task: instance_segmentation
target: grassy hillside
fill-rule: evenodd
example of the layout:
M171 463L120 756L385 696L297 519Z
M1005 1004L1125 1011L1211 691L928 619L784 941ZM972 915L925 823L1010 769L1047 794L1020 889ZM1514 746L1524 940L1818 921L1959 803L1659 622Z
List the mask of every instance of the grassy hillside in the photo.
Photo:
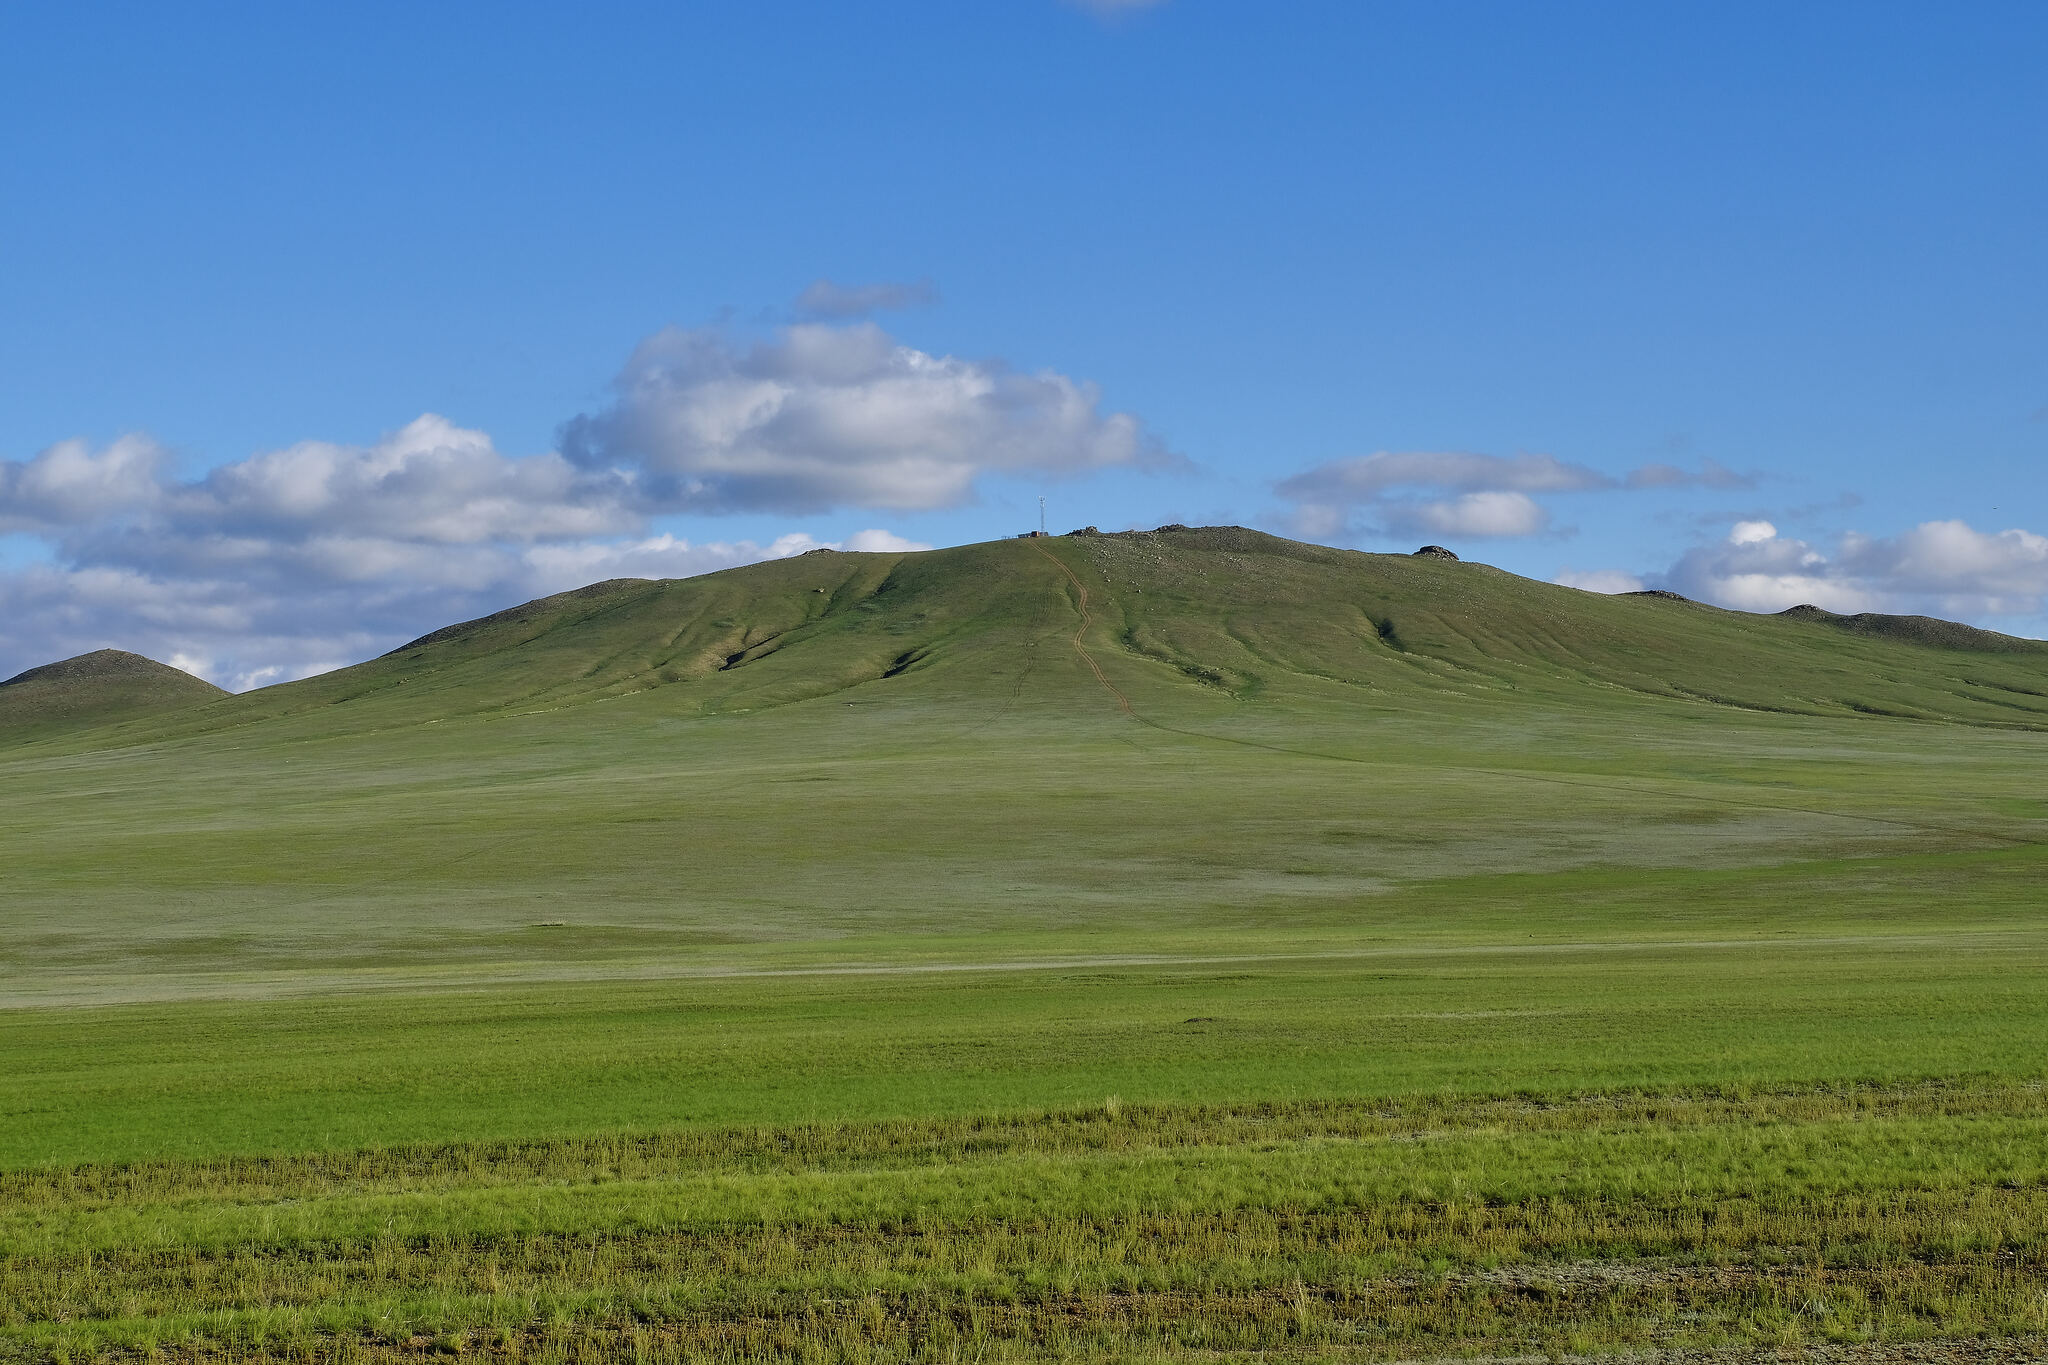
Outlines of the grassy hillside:
M1422 929L1444 937L1494 934L1513 899L1559 900L1525 932L1564 939L1592 931L1581 910L1672 877L1697 885L1793 865L1833 868L1827 886L1868 882L1871 857L1970 856L1957 877L1998 879L2048 831L2039 781L2048 650L1960 650L1652 598L1604 598L1460 563L1323 550L1236 529L992 544L918 555L818 554L682 581L604 583L436 634L362 666L200 707L3 749L11 927L0 954L19 998L89 999L421 979L718 970L797 962L1147 951L1162 933L1254 951ZM1691 933L1704 900L1643 896L1642 922ZM1857 924L1883 912L1823 889L1805 921ZM1968 913L2002 916L2003 890Z
M0 1359L385 1360L1368 1360L1644 1352L1672 1364L1797 1349L1805 1360L2022 1360L2048 1336L2048 923L2048 651L2031 642L1876 618L1742 615L1660 597L1601 598L1457 562L1332 551L1231 529L987 544L919 555L816 554L676 583L605 583L444 631L340 673L160 714L0 745Z
M187 710L227 696L224 690L175 668L125 651L107 649L31 669L0 683L0 746L85 730L170 711Z
M997 696L1075 616L1079 592L1090 593L1091 617L1083 641L1100 665L1162 705L1201 691L1240 701L1273 697L1412 706L1487 694L1597 706L1596 688L1761 711L1828 716L1875 714L2032 729L2048 728L2048 646L1922 618L1835 615L1806 608L1769 618L1648 594L1608 597L1523 579L1479 564L1326 549L1235 527L988 543L914 555L820 552L681 581L612 580L435 632L370 663L256 693L164 733L193 733L284 717L310 717L293 734L331 734L391 724L588 703L662 690L665 710L686 716L747 713L896 681L857 700ZM1036 685L1083 682L1071 666Z

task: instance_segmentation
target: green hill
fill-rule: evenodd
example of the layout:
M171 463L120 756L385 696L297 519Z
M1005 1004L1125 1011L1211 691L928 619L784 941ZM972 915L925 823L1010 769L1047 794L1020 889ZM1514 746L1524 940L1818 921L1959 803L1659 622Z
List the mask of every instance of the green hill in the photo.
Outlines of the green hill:
M64 734L26 732L0 753L14 921L0 960L29 991L111 995L536 974L722 970L784 963L1214 947L1352 943L1379 936L1606 933L1616 896L1673 933L1764 922L1777 898L1797 897L1807 923L1859 923L1884 901L1837 894L1887 858L2003 855L2048 837L2037 774L2048 751L2048 647L1984 634L1881 631L1808 614L1752 616L1659 596L1603 597L1438 557L1360 554L1215 528L999 542L917 554L816 553L681 581L601 583L428 635L376 660L311 679Z
M94 727L196 706L230 695L221 688L168 665L125 651L105 649L28 670L0 684L0 743L64 731Z
M813 554L679 582L606 582L443 630L335 674L110 723L15 734L0 759L0 1360L1134 1360L1749 1359L1760 1349L1828 1359L2040 1359L2048 1154L2048 648L1915 618L1741 615L1659 595L1600 597L1437 556L1361 555L1228 528L1002 542L920 554Z
M1285 698L1413 706L1483 697L1596 707L1617 689L1643 697L1809 715L1882 715L2032 729L2048 726L2048 645L1917 617L1837 616L1806 607L1774 617L1720 610L1664 595L1599 596L1440 557L1366 554L1303 544L1236 527L986 543L920 554L815 553L685 580L604 582L434 632L375 661L252 694L190 723L197 730L291 717L320 732L540 708L564 708L658 691L664 708L692 716L752 712L841 695L867 705L891 696L1000 696L1063 626L1072 634L1079 591L1089 592L1090 616L1083 642L1096 663L1155 706ZM1086 694L1092 677L1070 667L1036 679Z

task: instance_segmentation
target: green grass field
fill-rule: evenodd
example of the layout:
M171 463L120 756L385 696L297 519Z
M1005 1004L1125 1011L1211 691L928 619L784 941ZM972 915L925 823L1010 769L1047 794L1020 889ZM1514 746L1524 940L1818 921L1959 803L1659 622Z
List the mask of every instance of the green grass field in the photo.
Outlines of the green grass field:
M1464 565L1325 551L1233 531L1001 544L921 555L815 555L675 584L600 584L308 682L79 727L0 723L0 1360L1376 1360L1638 1354L1668 1359L2026 1360L2048 1351L2048 648L1896 621L1749 617L1655 598L1600 598Z

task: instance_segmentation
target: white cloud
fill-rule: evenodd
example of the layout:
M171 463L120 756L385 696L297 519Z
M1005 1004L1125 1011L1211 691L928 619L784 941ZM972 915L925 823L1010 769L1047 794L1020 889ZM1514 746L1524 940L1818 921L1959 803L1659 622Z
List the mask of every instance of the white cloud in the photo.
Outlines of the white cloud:
M389 617L398 589L392 584L379 593L350 592L331 585L303 584L291 592L253 586L226 575L183 575L90 564L68 566L48 564L0 576L0 671L7 672L105 647L122 648L170 661L231 688L317 671L324 661L362 659L407 638ZM466 600L462 594L421 592L413 600Z
M366 448L311 441L217 468L199 482L172 491L164 511L169 522L189 528L205 526L224 534L270 535L288 527L332 537L358 533L444 545L478 544L499 540L525 541L616 532L634 521L630 489L617 476L580 470L555 453L512 459L498 453L487 436L428 413Z
M1759 520L1752 521L1739 521L1734 524L1727 538L1730 544L1738 546L1760 544L1774 539L1777 535L1776 527L1770 522Z
M1116 467L1157 467L1173 461L1163 445L1130 413L1102 413L1096 387L1054 372L1019 373L997 363L936 356L899 344L871 323L841 327L805 323L781 329L768 341L743 346L721 330L666 330L642 342L615 383L616 401L598 414L579 416L563 428L563 452L582 469L631 478L647 503L678 511L814 513L835 505L918 510L956 506L971 500L977 476L995 471L1076 474Z
M646 531L648 511L634 481L609 471L582 470L555 454L512 459L497 452L486 435L428 414L366 447L310 442L225 465L189 482L169 478L163 453L144 437L130 436L97 450L81 442L64 442L27 461L0 466L0 525L31 528L49 556L0 576L0 675L110 645L148 654L236 689L300 677L368 657L440 625L604 578L686 576L836 544L796 531L771 539L698 542ZM894 551L929 548L879 528L848 536L845 548Z
M1665 585L1690 597L1743 611L1773 612L1809 603L1839 612L1878 610L1883 604L1882 594L1838 572L1819 551L1803 540L1779 537L1774 526L1765 520L1738 521L1721 543L1688 551L1663 578Z
M833 544L798 530L760 540L686 540L649 524L665 514L757 510L807 514L848 507L929 509L970 501L982 474L1058 475L1171 465L1177 459L1129 413L1104 412L1095 386L1052 371L1029 373L904 347L872 324L801 323L749 344L719 330L667 331L645 339L623 369L610 407L564 425L562 451L517 457L500 454L487 435L428 413L366 446L309 440L179 480L165 451L142 434L101 445L66 440L24 461L0 461L0 531L18 568L0 568L0 670L8 672L109 645L170 659L234 688L297 677L372 655L432 628L601 578L684 576ZM844 287L820 279L798 301L808 314L843 318L932 300L928 283ZM844 548L888 553L929 548L878 527L848 535Z
M160 658L235 690L317 673L377 654L428 630L520 602L605 579L682 577L823 548L892 552L931 548L882 530L866 530L836 542L793 531L762 544L751 540L696 542L665 533L609 542L578 541L463 547L428 547L368 539L325 557L289 540L245 552L239 564L191 562L197 557L172 551L156 569L98 564L35 565L0 579L0 677L45 662L112 645Z
M926 551L935 548L929 544L909 540L882 529L868 529L853 533L843 545L833 546L828 548L842 548L850 551L876 553L900 553Z
M1958 520L1929 521L1893 537L1846 534L1832 556L1803 540L1782 536L1769 521L1738 521L1724 541L1689 551L1658 581L1686 595L1741 610L1776 611L1807 603L1846 614L1864 611L1921 613L1963 620L2036 618L2048 599L2048 538L2019 529L1983 533Z
M94 452L82 439L59 442L24 462L0 461L0 533L61 527L84 520L121 514L149 506L161 494L160 472L167 462L166 452L144 435L127 435Z
M1278 483L1275 490L1292 504L1295 529L1312 538L1340 538L1359 535L1493 538L1535 535L1549 528L1550 514L1530 493L1600 490L1617 486L1616 481L1594 470L1546 455L1497 456L1458 452L1381 452L1327 462Z
M1842 571L1889 584L1894 591L1950 602L1974 604L1978 610L1994 612L2038 611L2048 590L2048 537L2015 528L1993 533L1978 532L1959 519L1926 522L1899 536L1882 540L1852 534L1844 539L1839 556Z
M609 408L565 424L562 451L516 457L500 453L487 435L429 413L365 446L310 440L178 479L165 452L146 436L59 443L24 461L0 461L0 531L16 569L0 569L0 675L108 645L184 662L230 687L296 677L371 655L440 625L602 578L683 576L834 544L797 530L763 540L684 540L651 524L666 514L750 510L807 514L845 507L927 509L969 502L983 474L1077 475L1104 469L1162 467L1177 461L1134 415L1104 411L1095 386L1052 371L1028 373L902 346L873 324L801 323L749 343L721 330L666 331L645 339L628 360ZM798 301L811 315L841 317L931 301L928 283L838 286L820 279ZM847 536L846 549L893 552L930 548L878 527Z
M1611 569L1579 571L1566 567L1558 572L1551 581L1560 585L1572 587L1590 592L1609 595L1641 591L1645 586L1642 579L1626 572Z
M1503 538L1533 536L1551 530L1550 511L1532 495L1741 487L1754 481L1707 460L1696 473L1661 464L1644 465L1618 478L1550 455L1526 454L1508 457L1466 452L1383 452L1328 461L1277 483L1274 490L1291 504L1295 530L1313 539L1366 535L1389 537L1420 533L1452 537Z
M1327 503L1362 502L1399 488L1432 488L1450 490L1509 490L1527 492L1611 488L1615 481L1585 466L1570 464L1547 455L1496 456L1455 452L1383 452L1334 460L1283 481L1276 486L1281 495L1295 501Z
M1402 509L1395 524L1446 537L1517 537L1531 535L1545 529L1550 519L1547 511L1524 493L1513 491L1488 491L1463 494L1455 499L1425 503L1410 509Z

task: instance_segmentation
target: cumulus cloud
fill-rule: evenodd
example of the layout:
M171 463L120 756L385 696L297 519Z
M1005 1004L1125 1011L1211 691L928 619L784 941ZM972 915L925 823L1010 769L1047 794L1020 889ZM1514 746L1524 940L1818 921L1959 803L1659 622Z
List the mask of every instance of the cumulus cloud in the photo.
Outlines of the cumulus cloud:
M1669 586L1688 596L1745 611L1776 611L1808 603L1841 612L1876 610L1885 605L1882 594L1843 574L1825 556L1804 540L1779 537L1769 522L1739 521L1722 542L1690 551L1664 576Z
M236 689L305 676L368 657L434 627L603 578L684 576L838 544L796 531L773 539L694 541L646 531L650 510L632 479L613 471L582 469L556 454L518 458L501 455L484 434L428 414L365 447L311 441L216 468L197 480L172 479L162 451L145 437L127 436L102 448L66 441L26 461L0 464L0 527L35 536L43 557L0 576L0 678L49 660L111 646L147 653ZM844 548L880 550L928 549L879 528L849 536Z
M1741 487L1752 481L1708 460L1693 472L1662 464L1645 465L1619 478L1550 455L1526 454L1509 457L1463 452L1380 452L1330 461L1275 484L1275 491L1294 505L1295 528L1314 538L1364 534L1390 536L1418 533L1479 538L1525 537L1544 533L1552 527L1551 513L1533 494Z
M1722 541L1690 550L1659 581L1688 596L1743 610L1776 611L1808 603L1839 612L1877 611L1922 613L1963 620L2038 617L2048 596L2048 537L2017 529L1983 533L1958 520L1929 521L1893 537L1846 534L1831 554L1802 539L1782 535L1770 521L1750 520L1736 523Z
M2048 538L2017 528L1991 533L1979 532L1960 520L1926 522L1897 537L1874 538L1853 534L1845 537L1837 560L1843 571L1868 580L1885 582L1895 592L1973 605L1978 610L1997 613L2040 610L2042 597L2048 594Z
M906 282L880 282L856 286L843 286L821 277L811 284L798 296L795 306L798 313L812 319L831 320L864 319L877 312L929 306L937 302L937 293L929 280Z
M168 461L164 450L144 435L127 435L96 451L82 440L66 440L46 449L28 461L0 461L0 533L44 530L148 507L160 495L159 474Z
M174 659L231 688L301 676L364 658L437 626L605 577L686 575L837 544L797 531L764 539L691 540L660 532L658 519L675 514L760 511L807 515L840 508L931 509L969 502L984 474L1078 475L1101 469L1163 467L1177 460L1132 414L1104 411L1095 386L1059 373L930 354L898 343L873 324L809 322L749 341L720 330L666 331L646 339L631 355L608 407L565 424L560 451L517 457L498 452L488 436L429 413L365 446L311 440L178 479L164 450L141 434L104 444L62 441L26 460L0 461L0 531L15 569L0 572L0 674L109 645ZM812 315L846 317L930 299L928 284L840 287L821 279L799 301ZM847 537L844 548L887 552L929 548L874 527Z
M937 356L900 344L870 322L841 327L799 323L749 345L718 329L666 330L641 343L616 381L613 404L565 424L561 450L581 469L629 476L649 503L682 512L767 511L807 515L837 505L901 510L942 508L970 502L978 476L989 473L1077 474L1117 467L1160 467L1174 458L1130 413L1104 413L1096 386L1049 370L1023 374L998 363Z
M168 520L181 527L270 536L286 530L335 538L363 535L441 545L477 544L500 540L526 541L614 532L632 522L631 490L619 475L578 469L556 453L512 459L499 454L485 433L461 428L429 413L366 448L311 441L215 469L200 482L175 490L163 510Z
M902 537L883 529L867 529L853 533L842 543L825 547L856 552L877 553L905 553L931 550L933 546Z
M1734 523L1727 537L1729 544L1737 546L1755 545L1774 540L1777 535L1777 529L1771 522L1760 520L1745 520Z
M225 587L288 594L309 584L424 584L480 591L503 578L507 555L518 547L575 538L614 537L636 531L646 520L628 480L608 472L580 470L556 454L519 458L502 456L485 435L428 414L366 447L311 441L216 468L195 481L172 480L141 438L124 438L100 453L53 447L22 467L31 474L58 452L68 468L125 471L120 478L75 478L62 517L48 515L47 500L0 498L0 516L35 515L55 561L98 572L129 573L157 583L220 581Z
M1529 536L1544 530L1550 521L1548 512L1523 492L1491 490L1464 494L1454 499L1425 502L1409 507L1393 509L1392 522L1399 529L1415 529L1442 536L1490 538Z

